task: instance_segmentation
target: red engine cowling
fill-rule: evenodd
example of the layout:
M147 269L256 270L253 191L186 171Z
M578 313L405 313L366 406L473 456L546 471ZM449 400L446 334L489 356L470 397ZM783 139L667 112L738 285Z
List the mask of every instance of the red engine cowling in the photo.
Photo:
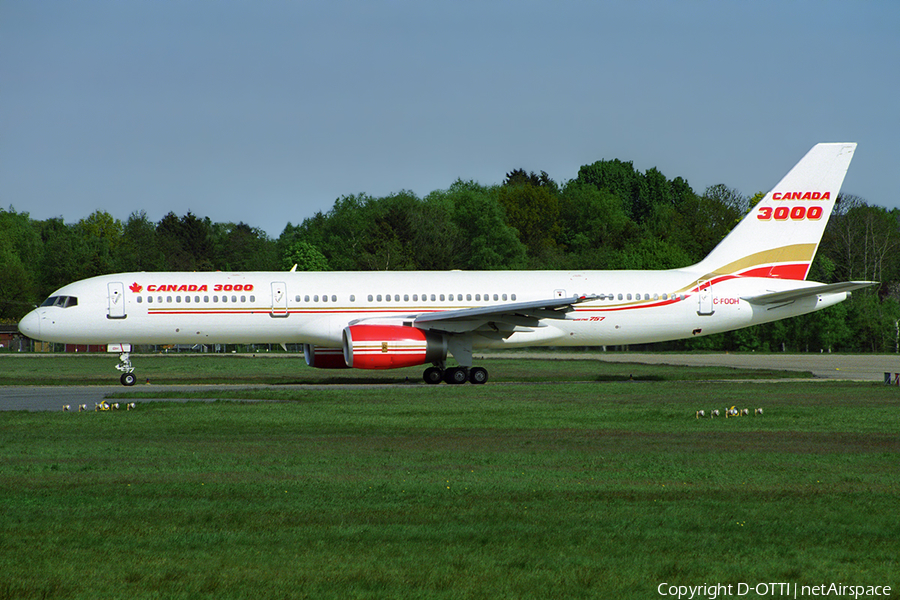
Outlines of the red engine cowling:
M310 344L303 344L303 351L307 365L314 368L331 369L336 369L349 368L345 362L342 348L334 348L317 346Z
M447 344L442 335L408 326L359 324L346 327L343 332L343 356L347 365L354 368L367 369L382 369L399 368L420 365L432 362L443 362L447 356Z

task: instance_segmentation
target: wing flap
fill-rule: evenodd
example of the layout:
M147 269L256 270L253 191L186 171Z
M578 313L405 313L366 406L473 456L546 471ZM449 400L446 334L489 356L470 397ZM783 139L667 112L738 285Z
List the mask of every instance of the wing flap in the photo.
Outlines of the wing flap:
M445 329L449 331L471 330L491 322L496 322L525 327L540 327L540 321L544 319L566 319L568 313L574 310L574 305L597 299L597 296L575 296L566 298L555 298L546 300L512 303L473 308L425 313L415 317L412 325L425 329Z

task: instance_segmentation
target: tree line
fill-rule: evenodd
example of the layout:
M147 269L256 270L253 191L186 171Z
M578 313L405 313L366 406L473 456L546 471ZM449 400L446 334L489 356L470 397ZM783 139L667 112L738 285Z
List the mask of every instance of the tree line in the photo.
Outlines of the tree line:
M276 240L247 223L217 223L189 212L181 216L171 213L154 223L140 210L123 222L100 210L72 224L59 219L35 220L11 207L0 212L0 319L12 323L60 286L90 276L127 271L221 271L278 270L328 270L667 269L687 266L699 261L719 242L764 194L748 197L720 183L698 194L680 177L670 180L654 168L641 173L629 162L605 160L581 167L576 178L559 185L544 172L510 171L500 184L488 185L462 180L422 197L405 190L387 196L351 195L339 198L328 212L319 212L295 225L289 222ZM879 280L879 286L855 293L849 301L810 315L714 336L655 345L667 349L897 352L900 348L900 211L871 205L857 196L840 195L809 276L816 281Z

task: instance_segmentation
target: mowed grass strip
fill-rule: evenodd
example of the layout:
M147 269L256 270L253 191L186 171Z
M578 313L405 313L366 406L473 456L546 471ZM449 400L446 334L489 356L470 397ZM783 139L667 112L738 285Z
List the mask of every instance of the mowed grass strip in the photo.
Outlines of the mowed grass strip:
M421 384L424 367L379 371L344 369L314 369L307 366L302 354L271 353L250 354L132 354L132 360L139 385L148 382L161 385L182 384L264 384L275 385L298 384L390 384L404 382ZM680 380L805 378L813 377L810 373L790 371L720 368L685 368L680 366L607 363L595 359L603 354L599 352L586 352L584 360L509 358L513 353L501 358L490 355L476 357L475 364L489 368L490 382L649 381ZM118 359L116 354L7 354L0 354L0 385L118 385L119 373L115 369Z
M657 585L781 581L867 585L896 585L900 503L898 390L886 386L842 383L629 382L520 386L401 386L273 391L272 402L140 403L137 410L102 413L0 413L0 598L241 598L252 597L327 598L536 598L656 598ZM695 419L694 410L731 407L765 408L763 417Z

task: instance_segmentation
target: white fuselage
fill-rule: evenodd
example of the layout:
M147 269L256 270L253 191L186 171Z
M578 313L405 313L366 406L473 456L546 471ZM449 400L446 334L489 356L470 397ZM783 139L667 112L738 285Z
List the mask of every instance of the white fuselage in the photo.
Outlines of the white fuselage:
M417 314L491 306L558 297L597 295L599 299L575 305L564 319L542 319L538 326L522 326L504 336L472 335L474 348L517 346L596 346L655 342L717 333L811 312L846 299L847 293L819 294L781 305L758 306L742 298L815 283L755 277L724 277L707 286L702 273L687 268L664 271L330 272L155 272L135 272L96 277L67 285L24 318L19 328L32 338L55 342L95 344L307 343L325 347L340 347L344 328L358 321L404 325ZM51 302L55 298L76 298L75 302Z

